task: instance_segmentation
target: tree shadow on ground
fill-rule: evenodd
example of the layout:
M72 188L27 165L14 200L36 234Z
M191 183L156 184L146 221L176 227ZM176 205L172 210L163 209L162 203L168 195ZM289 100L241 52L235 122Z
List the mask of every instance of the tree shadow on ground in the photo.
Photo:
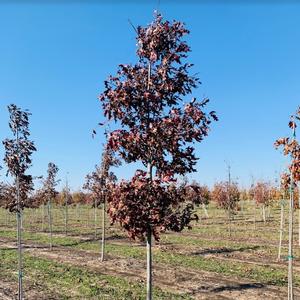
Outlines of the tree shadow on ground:
M225 291L238 291L252 289L260 289L265 287L265 285L260 283L243 283L239 284L229 285L217 287L210 290L212 292L217 293Z
M198 293L202 293L215 294L220 293L226 291L245 291L251 289L261 289L265 287L265 285L260 283L241 283L231 284L229 283L228 285L224 285L212 288L208 286L203 285L197 288L198 289L194 289L188 294L194 295ZM214 295L213 297L217 296L218 295Z
M242 252L252 250L256 250L260 248L260 246L246 246L248 247L230 248L224 247L218 248L206 249L192 253L192 255L200 255L217 254L221 254L237 252Z

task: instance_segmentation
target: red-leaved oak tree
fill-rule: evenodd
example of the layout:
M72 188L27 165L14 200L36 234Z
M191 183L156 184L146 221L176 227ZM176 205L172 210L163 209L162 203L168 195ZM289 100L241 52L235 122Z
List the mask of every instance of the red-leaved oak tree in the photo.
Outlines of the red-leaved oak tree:
M183 37L189 33L182 22L174 21L164 21L160 14L156 14L154 20L149 26L136 28L137 38L137 52L138 61L134 64L121 64L118 69L117 74L108 78L105 82L105 89L99 98L101 102L105 117L116 122L120 128L111 132L108 137L108 148L117 153L126 163L141 162L148 172L139 169L130 181L123 181L115 185L108 197L108 212L113 222L119 222L131 238L146 239L147 245L147 300L152 299L152 261L151 246L152 236L159 241L159 233L168 229L180 231L195 217L191 209L183 204L184 198L177 195L181 192L174 187L175 176L196 171L195 167L197 160L193 143L202 141L208 134L211 121L218 120L214 111L207 113L203 110L209 100L198 101L194 98L188 101L188 96L200 83L198 78L189 74L192 64L186 62L187 55L191 50Z

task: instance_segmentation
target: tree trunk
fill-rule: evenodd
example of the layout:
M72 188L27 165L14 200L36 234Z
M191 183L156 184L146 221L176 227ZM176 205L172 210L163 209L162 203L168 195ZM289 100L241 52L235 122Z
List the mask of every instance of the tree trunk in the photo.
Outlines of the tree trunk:
M79 220L79 214L78 209L79 203L77 203L76 206L76 215L77 223Z
M298 195L298 244L300 247L300 192Z
M19 181L19 177L18 175L16 179L17 197L17 235L18 255L18 300L23 300L23 270L22 251L22 231L21 226L22 212L20 200L20 192Z
M300 247L300 206L298 209L298 244Z
M262 207L263 220L264 224L266 221L266 215L265 206L264 203Z
M291 180L291 190L290 194L289 211L289 236L288 255L288 300L292 300L294 299L293 286L293 215L294 203L293 186L293 180Z
M150 226L147 233L147 300L152 300L152 234Z
M6 209L5 218L5 225L7 228L8 224L8 212Z
M105 250L105 221L106 211L105 213L106 207L106 200L104 195L104 199L102 211L102 233L101 250L101 262L105 261L104 260Z
M152 300L152 229L150 225L149 226L147 233L146 241L147 245L147 300ZM151 181L152 179L152 167L150 163L148 163L148 175L150 179Z
M254 202L254 230L256 230L256 205Z
M68 205L66 201L65 206L65 234L67 237L68 229Z
M229 221L228 225L229 237L231 237L232 233L231 223L232 219L231 221L232 216L231 213L231 209L229 209L228 212L228 223Z
M206 217L209 218L208 212L205 204L203 202L202 204L202 208Z
M96 200L94 200L94 237L96 240L97 236L97 209Z
M45 206L43 203L42 208L42 232L44 232L44 227L45 213Z
M24 217L25 213L23 209L22 211L21 216L21 229L23 232L24 228L23 226L24 222Z
M50 251L52 251L52 234L53 236L52 229L52 215L51 206L52 202L51 204L51 199L49 199L48 202L48 213L49 229L49 243Z
M279 241L278 256L277 260L280 261L281 257L282 240L283 233L284 227L284 204L282 199L281 204L281 209L280 226L280 232Z

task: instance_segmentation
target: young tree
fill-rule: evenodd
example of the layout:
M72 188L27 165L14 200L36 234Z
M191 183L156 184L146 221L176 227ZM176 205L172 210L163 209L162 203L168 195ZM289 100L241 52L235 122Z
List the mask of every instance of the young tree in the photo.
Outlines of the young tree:
M270 184L262 181L258 181L255 185L251 187L250 192L250 193L253 197L253 198L257 205L261 205L262 209L262 211L263 221L266 222L266 207L270 207L269 206L271 202L271 196L270 198L271 193L271 189Z
M78 223L81 218L81 216L80 211L81 211L79 207L83 204L87 204L88 200L88 195L83 192L84 191L79 190L79 191L74 192L72 196L74 205L76 205L76 215L77 221Z
M228 220L231 222L232 215L236 213L239 209L240 194L237 183L233 182L229 183L224 181L223 182L219 182L214 185L212 192L212 198L217 202L217 206L227 211L228 216Z
M97 208L100 204L104 203L103 191L104 189L104 182L102 176L102 172L101 167L100 167L96 165L95 169L92 173L87 175L86 178L86 182L83 187L83 189L89 190L90 194L90 198L92 199L94 210L94 225L95 229L94 234L96 240L97 234Z
M12 103L8 108L10 116L9 126L13 134L13 138L4 140L3 143L5 150L4 162L6 163L8 170L7 174L10 174L14 179L13 189L8 207L10 211L16 212L17 218L18 268L18 299L23 300L23 289L22 285L23 281L22 253L22 232L21 228L22 216L22 211L28 198L28 194L33 190L33 181L31 175L26 174L27 169L31 166L31 156L34 151L36 151L33 141L29 140L30 133L29 130L29 118L30 114L27 110L23 111Z
M65 228L65 236L67 236L68 232L68 226L69 220L68 207L73 201L72 195L70 192L69 183L68 185L68 180L66 179L65 187L63 189L60 196L61 196L61 201L63 201L64 210Z
M59 170L59 168L53 163L51 162L48 164L47 177L45 181L44 179L42 191L43 189L43 198L46 199L48 206L48 214L49 234L49 242L50 250L52 250L52 226L53 228L52 219L52 213L51 209L52 205L52 202L58 194L57 190L56 192L56 187L60 180L57 180L56 177Z
M226 182L220 182L215 184L212 193L212 197L217 203L218 207L222 208L228 211L228 215L230 215L235 212L239 210L239 205L240 195L237 184L236 183L232 183L228 190L228 183Z
M189 201L198 206L200 206L201 205L205 215L208 219L209 216L206 207L209 203L211 199L211 195L210 191L208 187L204 185L202 186L197 183L198 182L194 182L191 184L186 186L186 195L187 201Z
M182 22L175 22L163 21L161 14L156 14L154 21L149 26L136 28L138 61L135 65L124 64L120 65L117 74L105 81L105 89L100 98L106 119L118 122L120 128L110 133L108 139L108 148L119 153L126 163L140 162L148 171L138 170L133 178L129 181L121 181L108 196L109 207L108 212L113 222L119 222L132 238L146 239L147 247L147 299L152 299L152 235L158 241L160 232L168 229L180 231L188 224L193 215L190 209L182 207L183 197L176 198L179 192L172 185L175 176L195 171L196 158L192 144L196 142L200 142L208 135L211 119L217 120L215 112L205 113L204 106L209 102L208 98L200 102L193 98L190 102L185 102L187 98L198 85L199 79L188 74L192 64L184 62L190 49L182 37L189 33Z
M294 299L293 284L293 230L294 208L294 190L297 184L300 180L300 146L296 138L296 126L297 128L296 120L300 121L300 107L297 111L290 119L289 126L292 130L292 138L287 137L278 139L274 144L276 148L283 147L283 154L287 156L288 154L291 158L291 163L288 168L290 173L286 175L286 183L288 186L290 191L289 212L289 240L288 263L288 299L290 300ZM299 211L299 221L300 219L300 209Z
M97 218L96 210L102 203L102 229L101 252L101 261L104 262L105 246L105 235L106 231L105 229L106 207L106 199L107 189L109 185L116 182L117 178L114 173L110 171L111 167L120 165L120 161L115 157L111 149L108 149L106 145L103 150L101 165L99 168L96 164L95 171L90 174L86 175L86 182L83 189L89 190L91 194L91 198L93 199L93 204L95 211L95 237L96 239Z
M284 210L285 200L288 194L289 184L288 182L290 177L289 176L287 173L283 173L281 176L281 180L280 185L281 189L281 195L280 206L281 210L280 219L279 241L278 253L278 257L277 260L279 261L281 258L281 254L282 242L284 227Z

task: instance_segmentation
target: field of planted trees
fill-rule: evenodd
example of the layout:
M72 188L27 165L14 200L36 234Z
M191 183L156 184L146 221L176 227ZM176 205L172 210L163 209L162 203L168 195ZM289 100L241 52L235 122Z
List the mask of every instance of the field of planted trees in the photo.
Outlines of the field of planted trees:
M239 201L240 210L228 222L228 212L216 206L216 202L212 200L207 206L207 213L200 206L197 210L200 219L191 230L185 230L180 233L167 233L162 235L160 242L153 245L154 299L260 299L264 297L271 299L284 299L286 294L288 244L287 201L284 202L284 220L281 255L278 260L281 211L281 201L275 200L266 208L266 221L263 220L262 206L256 205L253 199ZM102 220L101 207L96 212L96 224L94 210L90 205L80 204L68 206L68 216L67 235L65 225L65 207L56 205L52 208L53 222L53 250L49 249L49 236L48 215L42 206L35 209L25 209L23 223L24 261L24 288L27 299L145 299L145 287L146 252L145 243L130 241L118 226L108 226L106 232L105 260L100 263L101 253ZM0 276L1 286L0 291L1 299L9 299L17 293L15 288L17 283L16 268L17 254L15 250L16 232L15 215L1 209L1 269ZM300 267L299 262L295 260L295 295L300 295L300 278L297 274ZM295 231L295 256L299 257L298 234Z
M207 171L198 168L199 149L195 146L211 136L219 123L219 113L208 109L211 105L218 110L218 104L206 98L199 100L192 96L201 83L189 58L190 48L187 37L190 33L185 24L179 21L166 21L160 13L155 12L153 21L147 26L136 26L129 20L129 30L133 30L136 36L136 60L119 65L104 82L98 96L99 122L91 132L94 138L101 141L102 147L99 151L100 160L92 171L82 179L83 184L78 191L72 190L68 181L62 181L58 176L61 166L55 163L55 158L47 156L48 167L43 174L32 174L32 167L35 163L33 154L39 152L39 140L32 140L31 111L12 103L7 108L7 120L0 120L8 125L3 144L4 153L0 186L0 299L116 299L160 299L248 299L300 299L300 218L298 185L300 181L300 148L296 134L300 116L300 109L291 106L291 118L286 120L289 137L279 137L269 146L273 151L280 150L287 160L286 169L274 179L264 180L253 178L247 188L241 186L234 178L229 163L226 178L209 186L188 178L190 173ZM117 177L119 168L134 168L133 177L126 179Z

